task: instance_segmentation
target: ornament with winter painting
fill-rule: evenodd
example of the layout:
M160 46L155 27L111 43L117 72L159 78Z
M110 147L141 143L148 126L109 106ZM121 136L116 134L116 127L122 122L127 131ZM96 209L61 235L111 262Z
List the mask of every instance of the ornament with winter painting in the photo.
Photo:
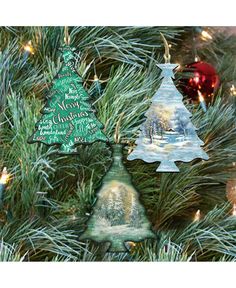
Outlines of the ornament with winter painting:
M161 76L162 82L158 90L153 97L151 106L145 115L146 119L141 127L139 136L135 143L137 145L127 158L129 160L140 159L148 163L157 162L161 162L156 171L159 172L179 172L179 168L176 166L175 161L189 162L194 159L199 158L207 160L208 156L201 147L204 143L199 138L196 132L196 127L192 124L190 119L192 115L184 105L183 102L183 97L176 87L173 81L174 77L174 70L179 65L167 63L157 65L161 70Z
M122 145L116 143L113 147L113 162L109 170L103 179L103 183L97 195L97 200L94 206L92 215L91 216L87 223L87 228L84 233L80 236L80 240L89 239L100 243L105 242L110 242L110 246L107 252L127 252L130 242L139 242L149 238L155 238L155 236L151 230L151 226L145 214L145 210L141 203L140 204L138 193L131 182L131 178L128 172L125 168L122 162Z

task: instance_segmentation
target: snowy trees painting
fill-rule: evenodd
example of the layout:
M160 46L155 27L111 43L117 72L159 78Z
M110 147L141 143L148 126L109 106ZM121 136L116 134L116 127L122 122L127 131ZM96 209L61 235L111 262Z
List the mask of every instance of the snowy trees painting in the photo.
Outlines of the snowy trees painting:
M156 171L161 172L180 172L174 162L177 161L189 162L196 158L208 160L208 156L201 147L204 143L197 136L196 129L190 120L191 114L184 105L182 101L183 97L173 83L174 75L174 69L179 65L166 63L157 65L162 70L161 74L162 82L159 89L153 97L151 106L145 115L147 119L142 125L139 137L136 141L137 146L128 157L128 160L141 159L146 162L150 163L158 161L161 162Z
M117 144L114 146L113 163L110 169L104 178L102 186L98 193L97 198L92 215L88 221L86 230L80 238L81 240L86 239L90 239L99 242L110 242L111 244L109 251L112 252L121 252L126 251L125 242L132 241L137 242L142 241L147 238L154 238L154 235L150 229L150 224L145 214L144 208L139 201L138 193L131 184L130 176L123 165L122 160L122 146Z

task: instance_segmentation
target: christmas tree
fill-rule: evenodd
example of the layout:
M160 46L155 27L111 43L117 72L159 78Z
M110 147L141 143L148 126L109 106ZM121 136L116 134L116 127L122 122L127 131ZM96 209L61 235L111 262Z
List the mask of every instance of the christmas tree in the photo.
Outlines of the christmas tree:
M90 103L88 102L89 96L83 87L82 80L78 75L75 68L73 49L69 45L65 45L62 49L63 57L63 64L57 76L54 80L48 98L46 106L40 111L43 115L36 125L37 130L35 132L29 139L29 143L40 142L50 145L59 144L60 147L58 152L64 154L76 153L77 151L75 144L81 144L92 143L99 140L102 141L107 141L106 137L101 130L103 126L96 118Z
M103 180L103 184L97 195L98 199L95 205L93 213L87 224L88 227L79 239L88 239L100 242L110 242L111 244L108 252L122 252L126 251L125 242L133 241L136 242L142 241L146 238L156 238L150 229L150 224L145 215L144 209L140 203L139 204L138 194L132 185L131 182L130 176L123 165L122 160L122 145L116 143L113 147L113 163Z
M191 114L186 108L183 103L183 97L173 83L174 75L173 70L179 65L173 64L159 64L158 67L162 70L160 78L163 80L160 87L152 99L152 104L145 115L147 119L142 126L140 135L136 142L137 146L132 153L128 156L128 160L141 159L149 163L159 161L161 162L160 166L155 170L158 172L180 172L174 162L179 161L188 162L196 158L208 159L207 155L199 146L205 144L197 137L196 129L190 120Z
M33 131L42 107L42 99L49 93L47 84L61 68L61 55L58 50L63 40L64 27L8 27L0 28L1 49L0 56L0 81L1 85L0 102L0 172L5 166L12 179L6 183L2 196L3 208L0 213L0 261L7 261L149 261L236 261L236 224L235 209L236 197L233 197L236 175L236 131L235 126L236 104L235 98L236 92L236 35L229 35L230 26L221 32L222 27L97 27L83 26L69 27L72 44L80 49L80 60L75 68L83 78L84 84L90 96L94 86L94 73L98 76L102 89L93 96L94 108L108 138L113 139L116 124L120 114L125 113L120 128L120 139L125 143L123 163L131 177L133 186L139 193L139 198L156 238L144 241L132 246L130 253L106 253L108 244L91 241L82 241L78 238L86 229L88 221L94 210L99 188L111 165L112 158L110 148L106 143L98 141L90 145L82 145L78 151L78 157L56 157L46 145L28 145L27 140ZM205 143L204 150L209 157L208 161L195 160L188 163L180 163L180 173L156 173L157 162L148 164L143 161L126 161L126 156L132 149L142 123L148 128L148 119L143 116L150 106L150 98L162 84L156 65L163 62L163 43L159 32L163 32L170 45L170 52L174 60L180 63L180 73L185 64L193 63L196 49L198 59L213 65L220 79L220 87L213 95L202 93L204 99L209 98L206 113L202 109L197 94L193 102L188 94L183 94L186 108L192 113L191 123L197 128L198 137ZM175 119L172 129L182 130L180 121L189 121L189 115L186 111L186 117L177 112L171 116ZM140 225L138 220L139 210L133 201L130 221L135 228ZM159 137L164 136L164 127L153 126L153 130L159 129ZM146 129L148 142L155 141L152 137L151 129ZM178 75L188 80L193 76L185 72ZM113 205L117 212L121 204L122 198ZM226 183L230 183L229 192L228 201L226 195ZM118 216L123 219L124 211L119 211ZM113 203L113 198L108 196L108 203ZM195 50L193 43L193 33L196 40ZM177 78L174 83L179 90ZM113 224L120 220L115 217ZM12 215L8 218L9 210Z

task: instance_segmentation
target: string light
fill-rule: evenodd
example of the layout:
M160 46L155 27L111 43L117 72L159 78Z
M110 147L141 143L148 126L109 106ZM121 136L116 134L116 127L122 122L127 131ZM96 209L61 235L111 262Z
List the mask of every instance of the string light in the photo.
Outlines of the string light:
M232 216L236 216L236 203L233 204Z
M94 83L95 81L99 81L99 79L97 75L95 73L94 77L94 81L93 79Z
M33 48L31 40L30 41L29 40L27 44L23 46L23 49L30 54L34 55L34 48Z
M176 67L176 70L180 70L181 69L181 65L178 63L174 63L179 66Z
M201 61L199 60L201 59L197 56L196 55L194 61L197 62Z
M198 93L200 104L204 112L208 111L207 110L206 103L204 98L201 92L198 90Z
M137 244L134 242L130 241L126 243L128 244L130 248L134 248Z
M8 174L6 166L5 168L4 166L0 180L0 184L7 184L7 182L8 182L10 178L10 174Z
M196 222L200 220L201 216L200 208L199 211L198 209L196 213L195 213L193 221Z
M212 40L213 39L211 35L205 30L204 30L202 31L201 32L201 39L205 41L210 40Z
M108 82L110 78L108 78L103 80L99 79L97 75L95 74L93 79L88 79L88 81L93 82L98 82L102 84L103 83Z
M234 85L233 83L230 89L230 92L231 96L236 96L236 87Z
M232 205L234 205L235 202L236 204L236 179L234 178L232 179L228 179L226 185L226 194L227 198ZM233 161L233 167L234 165L235 161L234 163Z
M169 48L173 47L172 46L172 44L168 44Z
M4 167L0 178L0 207L1 209L3 204L4 198L4 192L6 188L6 186L10 178L10 174L8 174L7 169L8 168Z

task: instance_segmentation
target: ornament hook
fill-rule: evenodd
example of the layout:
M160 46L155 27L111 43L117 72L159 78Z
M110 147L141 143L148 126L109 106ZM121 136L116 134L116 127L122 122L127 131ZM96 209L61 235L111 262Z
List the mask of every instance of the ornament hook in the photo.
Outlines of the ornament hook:
M66 45L70 45L70 37L68 29L68 26L65 26L64 31L64 41Z
M160 32L160 34L164 43L165 51L164 55L165 63L170 63L171 56L169 52L169 46L167 41L163 34Z

